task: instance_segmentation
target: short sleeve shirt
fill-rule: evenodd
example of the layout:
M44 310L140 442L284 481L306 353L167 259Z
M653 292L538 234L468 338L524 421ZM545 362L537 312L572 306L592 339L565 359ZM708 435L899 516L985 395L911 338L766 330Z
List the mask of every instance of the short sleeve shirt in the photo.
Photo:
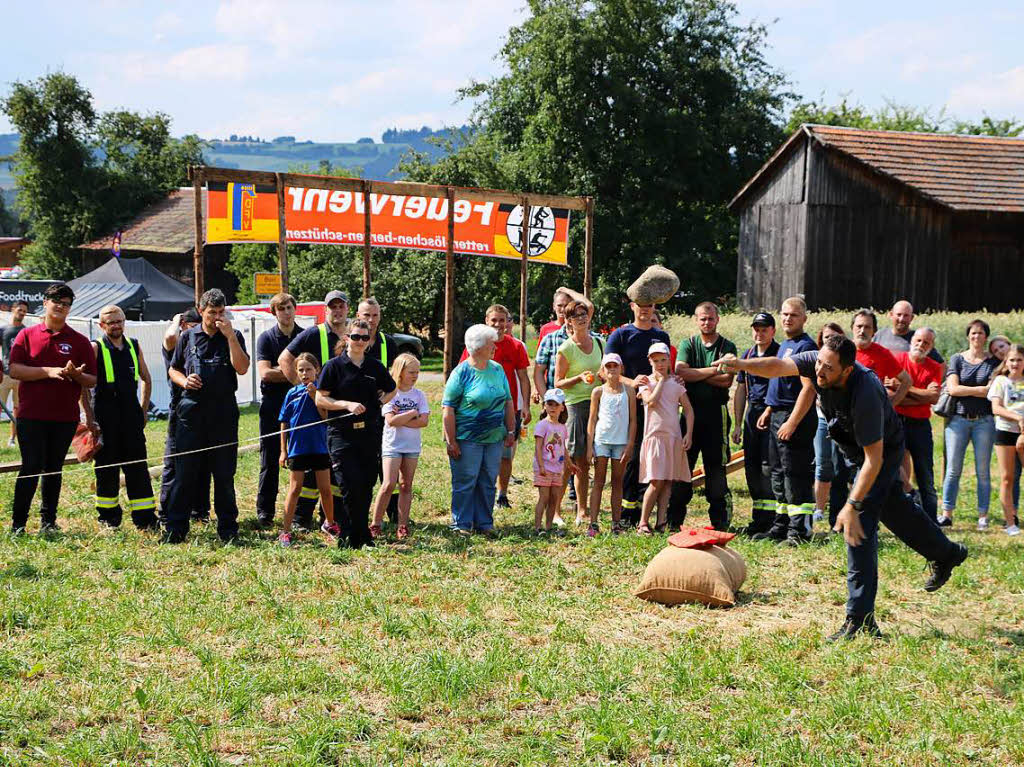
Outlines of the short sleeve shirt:
M300 353L308 352L321 361L321 367L326 366L326 361L322 359L321 348L321 338L320 333L321 325L318 324L303 330L288 344L287 349L296 358ZM328 325L327 334L327 349L329 358L334 356L339 338Z
M382 439L382 448L385 453L391 452L402 453L419 453L421 449L421 439L422 429L405 426L390 426L385 422ZM391 400L382 407L382 415L415 412L422 416L430 413L429 403L424 393L416 387L406 391L399 390Z
M921 363L914 362L909 353L897 353L896 358L902 369L906 371L911 379L911 387L924 389L933 383L941 385L942 381L942 365L927 356ZM931 406L927 404L906 405L900 404L896 408L897 413L910 418L921 419L927 419L931 417Z
M562 475L564 468L567 435L567 429L564 424L552 423L546 416L538 422L534 429L534 437L542 439L541 450L544 471ZM534 473L539 474L541 468L538 464L535 450L533 465Z
M278 367L278 357L300 333L303 329L297 325L293 326L291 333L285 334L277 324L259 335L256 344L256 361L269 361L272 367ZM292 386L290 383L267 383L261 381L260 385L262 396L273 401L282 401Z
M744 384L747 388L747 400L750 404L764 406L767 394L769 379L746 372L740 371L736 377L737 384ZM743 355L743 360L765 356L770 357L777 356L779 344L773 340L763 355L759 354L756 345L747 350Z
M5 369L9 367L11 346L19 334L27 327L23 325L6 325L0 331L0 356L5 367Z
M509 386L514 405L519 408L519 392L518 371L528 369L530 362L525 345L511 335L506 333L496 345L493 360L501 366L506 376ZM468 360L468 351L464 350L459 362Z
M734 343L720 335L712 345L706 345L698 334L681 341L679 346L680 360L692 368L708 368L725 354L737 355L737 348ZM729 402L729 388L717 387L702 381L688 383L687 388L694 410L698 411L697 418L700 418L699 410L710 406L717 407Z
M345 416L328 422L328 437L342 444L363 443L370 440L376 441L381 437L378 427L381 417L381 408L378 392L391 393L397 385L381 362L366 355L361 365L356 365L345 352L330 360L322 369L317 384L318 390L325 391L331 398L360 403L365 407L365 411L358 415L345 414L339 411L330 411L329 416Z
M503 440L506 434L505 413L505 403L511 399L511 393L506 376L498 363L489 360L487 367L482 370L476 368L468 361L459 364L451 373L444 389L443 406L453 408L456 416L456 440L487 444Z
M989 356L978 363L970 363L960 354L954 354L950 361L946 376L957 375L960 385L967 386L985 386L989 384L999 364L998 359ZM954 397L956 415L969 417L991 415L991 403L986 397Z
M650 375L652 371L648 358L648 352L651 345L660 342L670 346L671 342L668 335L665 331L654 328L643 330L630 323L619 328L612 332L606 344L605 353L618 353L623 361L623 375L628 378L633 379L641 375Z
M909 352L914 331L910 330L904 334L898 336L893 329L891 327L878 330L873 337L873 341L881 345L896 355L903 352ZM940 365L944 363L944 358L934 347L929 354L928 357Z
M801 375L812 380L819 397L820 406L827 422L829 437L840 447L847 459L858 466L863 463L863 447L882 440L884 453L889 454L903 449L904 443L902 423L892 406L887 393L877 376L860 363L856 363L844 387L822 388L817 383L815 369L818 353L814 351L797 354L792 357Z
M885 378L896 378L903 369L893 354L881 344L872 342L866 349L857 349L856 360L865 367L873 371L884 384Z
M799 375L769 379L766 400L767 405L775 409L790 409L794 406L802 388ZM780 343L776 356L781 359L792 357L798 354L818 350L815 344L808 334L804 333L793 339L786 339Z
M1019 415L1024 414L1024 378L1012 382L1008 376L1001 375L996 377L991 386L988 395L988 401L993 402L1001 401L1003 407ZM1006 419L1001 416L996 416L996 430L1020 434L1019 422Z
M291 458L301 455L324 455L328 453L326 434L326 427L315 404L314 398L309 395L305 385L297 384L287 391L277 419L293 430L287 434L287 457Z
M64 367L71 361L76 367L84 365L84 372L94 376L97 372L95 349L89 339L66 325L60 331L50 332L43 322L23 330L13 342L9 362L38 367ZM73 380L47 378L33 381L21 381L19 387L19 403L16 414L16 418L56 422L79 422L80 407L79 403L82 387Z
M180 396L200 401L229 400L234 404L238 383L237 376L230 359L230 346L227 338L219 331L211 335L205 332L201 324L180 333L175 349L172 354L169 366L187 375L198 373L204 380L204 385L201 389L183 391ZM244 338L238 329L233 331L242 351L246 351ZM219 382L212 387L210 380L211 375ZM204 366L210 373L203 371Z

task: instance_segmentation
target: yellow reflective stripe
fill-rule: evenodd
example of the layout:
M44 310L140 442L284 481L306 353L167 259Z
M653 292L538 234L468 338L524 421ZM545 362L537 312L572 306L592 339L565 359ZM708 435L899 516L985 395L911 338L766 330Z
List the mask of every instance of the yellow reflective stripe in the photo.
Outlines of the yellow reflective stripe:
M137 384L139 380L139 363L134 343L133 343L132 339L126 338L131 357L133 361L134 371L134 380Z
M109 349L104 341L106 336L98 342L98 343L104 367L105 377L105 383L114 383L115 377L111 355ZM125 337L125 342L127 345L133 362L134 370L134 381L138 383L139 377L139 364L137 355L134 344L130 338Z
M95 504L97 508L114 508L118 507L118 497L102 497L97 495L95 498Z
M764 509L767 510L775 511L778 505L776 501L772 499L764 501Z
M340 487L332 484L331 487L332 495L335 497L341 497L341 491Z
M327 329L327 324L326 323L319 325L320 348L321 366L326 363L330 357L328 346Z
M316 499L319 495L318 488L305 488L304 486L300 492L300 498L309 499Z
M136 510L141 509L152 508L156 505L154 496L146 498L134 499L129 499L129 507Z
M388 350L387 346L386 337L384 333L380 333L381 351L381 362L386 368L388 364Z
M623 508L634 509L639 508L639 501L634 501L623 499L622 504Z

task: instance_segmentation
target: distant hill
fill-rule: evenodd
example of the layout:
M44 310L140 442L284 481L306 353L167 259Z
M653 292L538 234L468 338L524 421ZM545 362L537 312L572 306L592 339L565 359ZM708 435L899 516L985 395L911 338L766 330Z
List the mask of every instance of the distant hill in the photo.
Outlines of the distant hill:
M361 170L363 177L380 180L394 180L402 177L396 169L401 158L409 150L425 152L433 158L441 156L444 152L430 141L454 138L469 129L464 127L434 131L427 127L419 129L385 131L379 143L370 138L362 138L355 142L319 143L308 141L296 141L294 137L284 136L267 141L247 136L233 136L226 140L217 139L207 140L204 155L208 164L212 166L283 172L303 165L311 173L317 173L323 163L329 163L333 169ZM18 134L0 134L0 157L9 156L17 150ZM0 190L4 190L6 197L14 197L6 193L15 186L7 162L0 162Z

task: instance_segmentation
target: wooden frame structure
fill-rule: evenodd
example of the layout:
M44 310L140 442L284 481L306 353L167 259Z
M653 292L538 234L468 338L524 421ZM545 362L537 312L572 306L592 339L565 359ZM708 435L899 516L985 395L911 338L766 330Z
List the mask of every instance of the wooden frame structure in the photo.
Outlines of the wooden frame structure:
M202 189L210 181L272 185L276 188L278 207L278 259L283 291L289 288L285 218L285 187L299 187L345 191L363 194L365 217L363 252L363 297L369 296L371 287L371 193L447 199L448 222L445 274L445 311L444 376L454 367L454 258L455 200L488 201L523 206L522 243L529 243L530 207L543 206L580 211L585 217L584 270L583 295L590 297L592 285L594 203L592 197L581 197L512 192L445 185L433 185L415 182L391 182L362 179L220 168L204 166L190 166L189 176L194 188L195 223L194 278L196 303L204 289ZM521 262L520 289L520 316L521 338L525 342L526 322L528 249L524 247Z

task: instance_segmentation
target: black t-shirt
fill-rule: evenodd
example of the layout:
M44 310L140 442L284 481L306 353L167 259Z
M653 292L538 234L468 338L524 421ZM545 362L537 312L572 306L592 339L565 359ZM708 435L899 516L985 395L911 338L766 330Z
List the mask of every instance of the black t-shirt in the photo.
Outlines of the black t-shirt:
M749 404L765 406L769 379L742 371L737 374L736 379L737 384L745 384L747 388L747 400ZM773 340L762 356L758 354L756 345L747 350L743 355L743 359L757 358L761 356L768 357L778 356L779 343Z
M325 366L327 360L322 358L321 325L317 324L300 332L287 346L287 350L295 357L304 352L310 353L321 361L321 367ZM327 325L327 349L328 359L335 356L335 348L340 338Z
M381 419L381 407L378 392L391 393L396 387L396 383L381 362L370 357L365 357L361 366L357 366L346 353L333 358L323 367L316 387L326 392L331 398L361 403L366 409L361 415L348 415L328 422L328 435L332 440L339 439L344 443L373 441L379 443L380 435L377 425ZM343 415L342 411L328 412L328 419Z
M6 325L0 331L0 353L5 370L9 368L10 355L11 347L18 334L25 329L25 325Z
M801 375L812 380L818 393L820 407L827 421L829 436L840 448L849 461L858 466L863 463L863 447L883 439L884 458L889 457L904 448L904 434L901 419L892 406L887 393L879 379L871 370L856 362L845 386L823 389L818 386L815 371L818 351L794 354L791 359L796 363Z
M182 372L187 376L194 373L199 375L203 380L203 388L183 391L181 396L201 402L230 400L234 404L237 387L237 375L231 363L229 340L219 331L210 336L204 330L200 324L181 333L170 361L170 367ZM236 338L244 353L245 349L244 337L238 330L234 330Z
M170 365L174 350L169 350L161 345L161 351L164 363L166 376L170 392L169 411L173 413L180 398L183 390L171 380L169 373Z
M278 367L278 357L303 330L299 325L294 325L290 334L283 333L277 324L259 335L256 344L256 361L269 361L272 367ZM269 383L261 381L260 388L264 400L277 401L282 403L288 391L292 386L290 382L276 383Z
M114 381L107 380L103 349L97 350L97 383L93 393L95 413L98 419L142 411L138 398L138 385L134 362L128 344L132 345L138 358L139 350L138 341L124 337L121 350L117 348L110 342L103 338L92 343L103 345L110 355Z
M605 353L618 353L623 361L623 375L628 378L635 378L640 375L650 375L651 368L648 358L648 351L651 345L658 342L665 343L668 347L671 343L668 334L662 330L654 328L647 330L641 330L631 323L619 328L612 332L605 347Z

